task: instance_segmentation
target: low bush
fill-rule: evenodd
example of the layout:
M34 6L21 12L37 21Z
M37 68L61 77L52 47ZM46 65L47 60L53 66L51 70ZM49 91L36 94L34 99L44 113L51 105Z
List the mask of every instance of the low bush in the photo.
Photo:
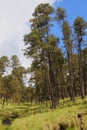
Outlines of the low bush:
M2 122L3 125L11 125L12 122L10 118L8 117L3 117Z
M64 122L61 122L60 124L59 122L60 130L66 130L68 128L68 124Z
M14 119L19 117L19 113L16 111L14 112L12 112L10 116L11 119Z

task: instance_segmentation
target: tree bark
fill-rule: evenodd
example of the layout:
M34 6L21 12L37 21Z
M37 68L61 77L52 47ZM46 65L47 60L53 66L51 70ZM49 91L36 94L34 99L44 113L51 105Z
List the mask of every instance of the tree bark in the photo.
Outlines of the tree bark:
M54 109L55 109L57 104L56 101L56 94L55 81L55 77L52 65L51 56L51 54L48 54L49 64L49 75L50 81L50 85L51 99L51 108Z

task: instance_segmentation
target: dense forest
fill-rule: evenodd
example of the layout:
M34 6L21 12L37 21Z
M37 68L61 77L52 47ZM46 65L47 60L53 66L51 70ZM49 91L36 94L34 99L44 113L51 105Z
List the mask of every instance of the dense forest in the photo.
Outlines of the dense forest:
M56 108L61 98L64 101L66 97L69 97L71 101L75 102L75 97L80 96L83 100L87 94L87 23L83 18L79 16L74 20L73 25L69 25L68 18L67 19L68 16L66 10L60 7L59 6L56 10L50 5L47 3L45 4L41 4L36 7L33 14L32 13L33 18L30 20L31 26L31 30L29 34L25 34L24 37L25 48L24 53L25 56L32 59L31 67L30 67L26 69L25 67L21 66L20 62L17 56L13 55L10 59L6 56L4 56L0 57L0 97L3 105L6 103L11 102L15 102L19 104L22 102L29 102L32 104L33 102L38 103L46 102L46 106L48 106L48 102L50 102L50 108ZM30 77L28 83L27 83L26 79L27 81L28 76ZM60 30L60 33L56 34L57 30L59 32Z

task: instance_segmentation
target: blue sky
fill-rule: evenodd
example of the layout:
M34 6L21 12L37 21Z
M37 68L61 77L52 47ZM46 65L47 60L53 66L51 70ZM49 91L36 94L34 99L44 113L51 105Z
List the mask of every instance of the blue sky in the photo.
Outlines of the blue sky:
M80 0L62 0L61 2L57 2L57 1L53 4L54 8L61 7L65 9L67 14L67 19L71 27L72 25L73 27L74 20L77 19L75 18L79 16L84 18L85 21L87 21L87 0L82 0L84 1ZM59 30L57 29L52 31L54 32L52 33L57 33L55 34L60 35L61 40L62 38L60 31L60 28ZM60 43L60 47L61 47L65 46L62 44L62 40Z
M59 3L59 6L64 8L66 11L68 15L68 19L70 23L74 23L73 22L77 16L81 16L82 17L86 20L87 20L87 0L63 0L63 1ZM55 8L57 4L55 2L54 6L55 4Z
M30 29L27 24L32 17L32 12L33 14L34 9L38 4L43 3L49 3L55 7L59 6L65 8L65 11L66 9L68 15L68 19L71 25L77 16L82 16L86 21L87 19L87 13L86 15L87 9L87 0L52 0L13 0L0 0L0 58L2 55L6 55L10 57L15 54L19 57L23 66L28 66L31 62L30 60L26 60L26 58L24 58L23 53L21 50L22 49L24 49L23 35L28 32L30 31Z

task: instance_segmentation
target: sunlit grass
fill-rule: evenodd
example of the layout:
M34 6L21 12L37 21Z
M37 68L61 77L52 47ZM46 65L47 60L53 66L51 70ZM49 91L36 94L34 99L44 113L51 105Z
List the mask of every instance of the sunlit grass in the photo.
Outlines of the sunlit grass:
M79 98L78 97L74 103L68 100L67 98L64 104L63 101L60 101L60 103L57 108L58 109L52 110L49 108L45 108L45 103L38 105L29 106L26 104L16 105L18 104L7 104L3 109L1 105L0 108L0 112L4 113L5 114L11 113L16 111L17 112L20 114L19 118L15 119L12 123L11 126L3 126L0 122L0 130L55 130L59 128L59 123L64 123L68 124L68 130L79 130L78 126L79 126L78 118L77 117L78 113L86 113L87 111L87 98L83 101ZM83 119L83 123L85 130L87 130L87 115L85 115L81 118Z

